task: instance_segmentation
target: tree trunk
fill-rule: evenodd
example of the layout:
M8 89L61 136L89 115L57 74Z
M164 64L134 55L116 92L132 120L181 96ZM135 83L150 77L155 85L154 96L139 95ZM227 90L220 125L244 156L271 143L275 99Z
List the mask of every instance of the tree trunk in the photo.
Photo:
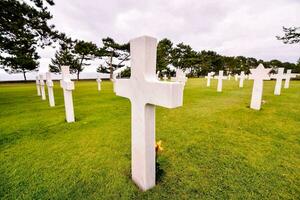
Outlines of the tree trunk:
M23 69L23 76L25 81L27 81L26 77L26 73Z
M77 81L79 81L79 75L80 71L78 69L77 71Z
M112 60L112 55L111 53L110 62L110 79L114 78L113 77L113 73Z

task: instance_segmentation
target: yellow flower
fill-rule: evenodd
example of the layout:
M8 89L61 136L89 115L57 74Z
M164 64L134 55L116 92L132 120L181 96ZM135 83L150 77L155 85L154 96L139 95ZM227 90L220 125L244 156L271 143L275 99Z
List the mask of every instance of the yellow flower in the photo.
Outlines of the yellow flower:
M155 150L157 152L163 151L162 144L161 145L162 141L160 139L157 143L156 141Z

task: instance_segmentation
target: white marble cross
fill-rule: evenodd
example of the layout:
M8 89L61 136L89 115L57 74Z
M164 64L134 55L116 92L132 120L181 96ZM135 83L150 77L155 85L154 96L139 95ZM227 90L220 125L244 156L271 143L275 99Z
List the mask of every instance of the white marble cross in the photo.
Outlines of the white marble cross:
M219 74L218 76L213 76L215 77L213 78L218 80L217 90L218 92L222 92L222 84L223 80L226 80L228 78L225 76L223 76L223 70L221 70L220 69Z
M204 77L207 79L207 87L210 87L211 83L211 79L213 79L213 74L214 76L215 72L209 72L207 76Z
M261 64L260 63L256 69L250 69L251 75L250 73L249 79L253 79L254 80L253 83L252 95L251 99L250 108L257 110L260 110L261 106L263 90L263 80L270 80L270 76L268 75L271 70L272 69L264 68L265 67Z
M74 84L75 83L71 81L70 77L69 66L63 66L61 67L62 75L62 79L60 83L61 87L63 88L64 98L65 110L66 116L66 120L68 123L73 122L75 121L74 114L73 101L72 94L72 90L74 90L75 89Z
M39 77L41 92L41 94L42 100L46 100L45 88L45 84L43 75L41 74L40 73Z
M168 80L168 78L166 74L163 76L163 80L166 81Z
M284 87L285 89L289 88L290 79L292 78L296 78L296 75L298 74L294 74L290 72L293 70L289 69L288 69L286 74L285 75L286 77Z
M41 96L40 85L39 76L36 76L36 81L37 95L40 96Z
M237 74L234 75L235 81L239 81L238 80L239 75Z
M182 72L184 71L180 69L176 69L176 75L175 77L171 77L171 81L178 82L182 83L184 86L187 80L187 78L184 72Z
M274 91L274 95L280 95L281 93L282 84L282 80L286 78L286 77L284 73L284 68L278 68L278 73L276 74L271 75L271 78L275 78L276 80L276 82Z
M101 85L102 79L101 81L100 75L99 75L96 80L96 81L98 85L98 91L101 91Z
M246 80L246 76L244 72L245 71L241 71L240 75L239 76L240 80L239 83L239 87L242 88L243 88L244 82L245 78Z
M132 152L132 161L131 168L133 181L144 191L149 189L155 186L155 109L155 105L170 108L182 106L183 100L183 85L177 82L164 82L158 81L155 73L156 63L157 40L154 38L146 36L141 36L130 41L131 59L131 75L130 79L116 79L115 91L117 95L130 99L131 105L131 112Z
M46 72L46 82L48 90L48 95L50 107L54 107L55 105L54 95L53 88L54 84L53 86L53 82L51 78L51 74L50 72Z

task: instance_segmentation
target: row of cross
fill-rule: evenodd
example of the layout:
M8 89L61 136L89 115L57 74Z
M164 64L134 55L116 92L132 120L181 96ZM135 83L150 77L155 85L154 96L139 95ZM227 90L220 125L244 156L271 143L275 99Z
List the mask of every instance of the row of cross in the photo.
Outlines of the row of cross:
M117 79L115 73L113 79L114 91L116 95L130 99L131 105L131 130L132 134L131 161L131 172L133 181L144 191L149 189L155 186L155 159L156 155L155 150L155 107L156 105L168 108L175 108L183 105L183 92L186 80L185 74L180 70L176 70L176 77L170 80L174 82L164 81L160 81L156 72L156 62L157 40L151 37L144 36L130 40L131 64L131 77L128 79ZM260 109L263 81L270 79L269 73L271 69L265 69L261 63L257 68L251 70L251 74L249 78L254 80L254 83L252 95L251 108L256 109ZM75 122L72 95L72 90L74 90L74 83L70 80L69 66L62 66L62 79L60 84L64 92L64 100L66 116L66 122ZM55 105L53 93L53 84L49 71L46 75L50 107ZM45 90L43 77L41 74L37 79L37 89L38 93L45 101ZM218 91L222 91L222 81L228 78L223 75L223 71L219 71L219 75L213 78L218 79ZM278 83L283 79L289 80L287 74L283 75L280 68L278 74L272 76L272 78L276 78ZM247 76L243 73L240 74L240 87L243 87L243 81ZM210 86L210 81L213 77L214 73L209 73L207 77L207 86ZM98 82L98 90L101 91L101 80L99 76L96 81ZM165 75L164 80L168 80Z
M290 79L295 77L299 74L293 74L289 68L285 74L284 72L284 68L278 68L278 70L277 74L269 74L272 69L268 68L264 68L263 64L259 64L257 68L255 69L250 69L251 74L249 76L244 73L244 71L242 71L240 75L235 74L237 75L234 76L236 81L240 79L239 83L239 87L242 88L243 86L244 80L248 78L254 80L253 85L252 95L251 99L250 108L257 110L260 110L261 106L263 90L263 81L266 80L276 79L276 82L274 92L275 95L281 95L282 81L285 80L284 88L289 88ZM209 72L207 76L204 77L207 79L207 87L210 87L211 81L211 79L216 79L218 80L217 89L218 92L222 92L222 84L223 80L230 80L231 76L230 73L228 76L224 76L222 70L220 70L218 76L214 76L215 72Z

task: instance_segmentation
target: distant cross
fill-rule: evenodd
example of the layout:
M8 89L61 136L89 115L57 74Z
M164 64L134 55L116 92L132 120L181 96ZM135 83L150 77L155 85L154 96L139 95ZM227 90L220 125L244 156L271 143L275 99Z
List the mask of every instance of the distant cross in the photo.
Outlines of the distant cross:
M223 80L226 80L228 78L225 76L223 76L223 70L221 70L220 69L219 74L218 76L214 76L214 78L218 80L217 90L218 92L222 92L222 84Z
M39 77L40 81L40 85L41 91L42 100L46 100L45 88L45 84L44 79L42 74L40 74Z
M36 76L36 81L37 95L40 96L41 96L40 85L39 76Z
M187 78L184 72L182 72L184 71L180 69L176 69L176 75L175 77L171 77L171 81L173 81L181 83L182 83L184 86L187 80Z
M267 74L272 70L270 69L265 69L263 65L261 64L260 63L256 69L250 69L251 74L249 77L249 79L253 79L253 87L251 101L250 108L257 110L260 110L261 108L262 97L263 91L263 80L270 80L270 76Z
M62 79L60 83L62 88L63 88L64 97L65 111L66 116L66 120L68 123L73 122L75 121L74 114L73 101L72 94L72 90L74 90L75 89L74 84L74 82L72 82L70 77L69 66L63 66L61 67L62 73Z
M46 72L46 82L48 90L48 95L50 107L54 107L55 105L54 95L53 90L53 82L51 78L51 74L50 72Z
M271 76L271 78L275 78L276 79L276 83L274 93L274 95L280 95L281 93L282 84L282 80L286 78L286 77L284 73L284 68L278 68L278 73Z
M100 75L99 75L96 80L96 81L98 85L98 91L101 91L101 85L102 79L101 81Z
M287 88L285 89L289 88L290 79L292 78L296 78L297 74L294 74L290 72L293 70L289 69L288 69L286 74L285 75L286 79L285 80L284 88Z
M239 81L238 80L239 75L237 74L234 75L235 81Z
M244 82L245 78L246 80L246 76L244 72L245 71L241 71L241 73L239 77L240 78L239 85L240 88L243 88Z
M210 87L211 83L211 79L213 79L213 75L216 73L213 72L209 72L207 76L204 77L207 79L207 87Z
M157 71L156 76L157 76L157 80L160 80L159 74L160 76L160 71Z
M156 175L155 165L155 105L170 108L182 106L183 100L183 85L176 82L164 82L158 81L155 73L156 63L157 40L154 38L146 36L141 37L130 40L131 62L131 75L130 79L116 79L115 91L117 95L130 99L132 116L131 117L132 147L132 170L132 179L141 189L145 191L155 186L155 173Z
M231 74L229 72L228 76L228 80L231 80Z
M163 80L166 81L168 80L168 78L166 74L163 76Z

